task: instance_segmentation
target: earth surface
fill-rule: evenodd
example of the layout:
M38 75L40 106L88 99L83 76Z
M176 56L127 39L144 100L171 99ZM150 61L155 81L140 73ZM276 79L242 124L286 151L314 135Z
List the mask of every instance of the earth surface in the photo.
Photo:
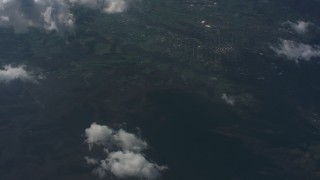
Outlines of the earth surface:
M314 180L320 178L320 21L320 0L311 0L143 0L130 4L123 13L105 13L95 9L74 5L70 10L76 18L72 30L50 31L37 27L29 27L23 32L17 32L13 26L0 26L0 59L1 71L6 71L5 66L19 67L32 73L32 80L18 77L11 81L0 80L0 180L74 180L115 179L150 179L136 176L119 177L111 172L100 178L84 158L88 156L100 157L98 150L89 151L85 131L93 122L117 129L123 129L140 137L149 144L143 155L148 161L166 166L156 178L167 180ZM298 57L283 52L286 42L297 42L291 48L298 53ZM311 25L307 32L297 31L299 21ZM299 56L309 52L310 56Z

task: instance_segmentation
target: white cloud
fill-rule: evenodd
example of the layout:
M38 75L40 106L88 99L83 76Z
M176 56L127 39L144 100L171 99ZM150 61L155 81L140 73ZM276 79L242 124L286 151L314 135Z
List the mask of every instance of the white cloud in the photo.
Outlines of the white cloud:
M96 144L103 148L104 152L106 153L106 157L98 159L93 158L85 157L87 164L95 167L93 172L102 178L106 177L109 173L119 178L124 178L133 177L145 179L155 179L160 176L160 172L168 168L165 166L161 166L155 163L149 162L146 158L142 151L148 147L147 143L133 134L129 133L122 129L116 131L106 126L93 123L90 127L85 130L86 135L87 139L85 141L89 146L89 150L91 150L92 146Z
M107 0L106 3L105 7L104 7L103 11L107 13L120 13L126 10L127 9L128 1L126 0Z
M231 105L235 105L235 101L233 97L229 96L225 93L223 93L221 97L221 99L225 101L226 103Z
M109 140L112 136L113 132L114 131L107 126L99 125L95 123L92 123L90 127L86 129L85 130L85 135L87 138L85 142L88 143L89 147L89 149L91 149L93 145L107 145L107 144Z
M47 30L54 30L58 31L64 29L71 29L74 25L74 17L71 11L71 7L76 4L90 8L102 9L103 12L110 13L119 13L123 12L127 9L128 5L132 0L0 0L0 26L12 26L18 32L25 31L28 27L32 27L43 28Z
M293 41L287 40L281 40L280 46L276 47L273 47L272 45L271 49L275 51L279 56L283 56L291 60L298 62L298 60L310 60L311 58L315 58L320 57L320 46L312 46L307 44L299 43Z
M0 0L0 16L7 17L7 22L0 22L0 25L8 26L12 26L15 30L19 32L24 31L29 27L38 27L43 28L49 30L56 30L72 28L73 24L73 16L70 12L70 6L68 2L63 0Z
M113 146L117 146L124 150L140 152L148 147L147 143L135 135L131 133L126 132L125 130L121 129L119 131L115 131L107 126L94 123L92 123L90 127L86 129L85 130L85 134L86 138L85 142L88 144L90 149L95 145L104 145L108 150ZM108 144L111 147L107 147Z
M86 156L85 159L87 163L87 164L91 165L95 165L99 164L99 161L97 159L91 158Z
M0 16L0 22L3 21L4 22L8 22L10 20L8 16Z
M138 152L142 151L142 150L147 148L147 143L139 138L138 138L133 134L127 132L121 129L114 135L114 139L122 149L130 151L138 151Z
M14 67L10 65L6 65L1 69L0 70L0 83L2 82L6 82L6 83L11 81L18 80L34 82L36 82L36 77L32 75L32 73L27 71L26 68L26 66L22 65L15 67Z
M113 13L121 13L127 10L129 3L130 3L135 0L68 0L73 4L77 4L82 5L93 8L101 8L103 12L112 14Z
M109 154L107 158L104 162L104 165L100 167L105 169L105 170L109 171L114 175L117 177L121 178L134 177L146 179L154 179L160 176L160 171L161 171L167 168L166 167L157 165L158 164L151 163L145 159L145 157L141 154L137 154L132 152L124 151L116 151L118 152L113 152Z
M297 23L291 22L292 21L288 21L286 22L282 25L288 26L294 31L299 34L304 34L308 32L310 28L313 24L314 23L302 21L297 21Z

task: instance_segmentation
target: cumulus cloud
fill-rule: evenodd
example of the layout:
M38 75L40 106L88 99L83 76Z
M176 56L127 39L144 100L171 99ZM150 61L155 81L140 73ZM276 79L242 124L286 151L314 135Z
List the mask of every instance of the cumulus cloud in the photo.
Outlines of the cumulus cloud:
M10 20L8 16L0 16L0 23L1 21L4 22L8 22Z
M87 164L91 165L95 165L99 164L99 161L97 159L91 158L86 156L85 159L85 160L87 163Z
M135 151L139 152L147 148L147 143L139 138L138 138L133 134L127 132L121 129L114 135L114 139L122 149L130 151Z
M283 24L283 25L287 26L293 30L295 32L299 34L304 34L308 32L310 28L313 24L314 23L302 21L297 21L297 23L291 22L292 21L288 21Z
M311 60L309 59L320 57L320 46L312 46L307 44L299 43L293 41L287 40L281 40L281 42L279 46L277 47L272 46L271 49L275 51L279 56L283 56L291 60L293 60L297 62L300 60Z
M107 13L120 13L126 10L127 9L128 1L129 0L108 0L105 5L103 11Z
M231 105L235 105L235 101L233 97L229 96L225 93L223 93L221 97L221 99L225 101L227 104Z
M103 12L110 13L120 13L126 10L129 3L134 0L0 0L0 26L12 26L15 30L19 32L24 31L29 27L43 28L47 30L54 30L58 31L62 29L71 29L74 25L74 17L70 9L72 6L77 5L84 6L90 8L102 9Z
M88 145L90 149L95 145L102 145L109 149L113 146L117 146L124 150L130 151L134 151L139 152L147 148L147 143L135 135L131 133L129 133L122 129L116 131L108 127L108 126L96 124L97 123L92 123L90 127L86 129L85 130L85 135L86 139L85 141Z
M146 179L155 179L160 176L160 172L168 168L165 166L161 166L155 163L148 161L142 151L146 149L148 146L146 142L135 135L131 133L126 132L125 130L121 129L117 131L110 128L108 126L100 125L93 123L90 127L85 130L86 138L85 142L89 144L89 150L91 150L93 145L97 145L97 147L103 148L104 153L106 154L105 157L99 159L87 157L85 157L87 164L96 167L93 171L95 174L102 178L108 176L106 175L111 174L119 178L127 178L132 177Z
M113 130L106 126L95 124L97 123L93 123L89 128L85 129L85 135L87 139L85 141L89 146L90 150L91 149L93 145L107 145L108 142L112 136L113 132Z
M73 25L73 16L70 12L69 5L66 1L62 0L0 0L0 16L5 17L6 21L0 21L0 25L7 26L12 26L17 31L25 31L29 27L39 27L44 28L48 30L58 30L64 28L71 28Z
M108 156L107 159L103 161L104 166L102 166L104 169L109 171L116 176L120 178L134 177L146 179L155 179L160 176L160 171L166 169L166 167L157 165L158 164L151 163L145 159L145 157L141 154L134 153L129 151L119 151L115 152L111 152Z
M127 8L130 2L134 0L70 0L68 1L72 4L75 4L82 5L87 7L94 8L102 9L103 12L108 13L119 13L123 12L128 9Z
M1 69L0 70L0 83L3 82L7 83L16 80L20 80L25 81L36 82L36 78L32 73L27 71L26 68L26 66L22 65L15 67L14 67L10 65L6 65Z

